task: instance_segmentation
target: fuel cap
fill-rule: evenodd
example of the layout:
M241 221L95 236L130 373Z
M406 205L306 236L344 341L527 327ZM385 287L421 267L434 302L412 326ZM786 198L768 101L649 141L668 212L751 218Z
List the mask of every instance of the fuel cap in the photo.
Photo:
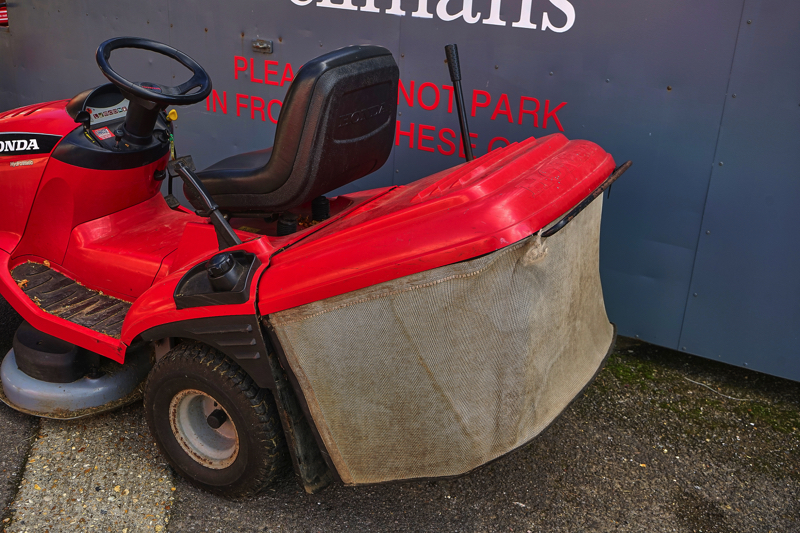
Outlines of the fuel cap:
M217 278L222 276L232 269L235 261L230 253L224 252L226 253L221 253L214 256L208 261L207 268L209 275L213 278Z
M229 252L222 252L209 259L206 265L207 276L214 291L230 291L234 289L241 279L245 277L247 272L244 266Z

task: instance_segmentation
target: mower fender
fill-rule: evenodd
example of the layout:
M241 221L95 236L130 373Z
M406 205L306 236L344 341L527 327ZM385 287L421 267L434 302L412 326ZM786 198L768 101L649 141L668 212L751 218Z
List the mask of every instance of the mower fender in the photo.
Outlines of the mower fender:
M204 253L193 252L197 256L156 283L134 302L126 317L121 336L122 341L130 345L140 338L145 341L155 341L168 338L192 339L207 344L229 357L245 370L259 387L274 389L274 381L267 357L268 353L255 308L258 280L268 265L270 248L265 244L264 239L251 240L225 251L235 253L245 252L259 258L248 275L249 279L244 290L244 298L235 303L226 298L216 302L210 297L178 307L176 305L176 292L182 281L218 251L212 228L207 239L192 248L206 248ZM183 251L179 246L178 255Z
M275 380L270 367L267 348L258 319L255 314L246 315L218 316L191 319L164 324L144 331L140 335L143 340L152 341L168 338L183 338L196 340L217 349L234 361L262 388L268 388L275 391Z

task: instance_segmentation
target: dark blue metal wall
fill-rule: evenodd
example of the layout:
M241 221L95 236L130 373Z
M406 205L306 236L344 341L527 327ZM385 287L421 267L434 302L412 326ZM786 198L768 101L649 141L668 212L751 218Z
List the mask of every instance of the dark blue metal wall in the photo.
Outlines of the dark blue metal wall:
M136 3L52 0L34 0L9 4L9 31L0 30L0 110L47 99L64 98L104 81L93 61L94 48L108 37L129 34L162 40L190 54L208 68L226 112L201 105L179 110L178 151L191 154L201 168L233 153L269 146L276 126L251 105L283 99L287 85L278 85L287 63L295 70L310 57L352 43L375 43L391 48L400 67L403 86L414 104L401 97L398 118L401 132L393 156L383 169L348 189L404 184L459 162L457 155L446 155L458 119L449 111L443 44L459 43L466 94L478 104L470 123L478 155L485 153L491 140L501 136L510 141L562 131L569 137L591 139L610 151L620 162L632 158L634 166L613 189L603 219L601 270L609 313L624 335L793 379L800 379L800 282L796 281L800 268L798 150L800 146L800 3L783 0L618 0L610 3L585 0L473 0L414 0L352 0L352 10L347 0L244 0L232 2L141 1ZM183 75L160 58L131 55L114 59L131 78L167 83ZM254 52L250 43L257 38L273 40L276 49L270 56ZM473 23L456 16L465 4ZM264 83L264 60L275 73ZM253 60L254 70L234 71Z
M680 343L681 349L777 375L800 379L800 227L800 3L747 0L743 11L712 168Z

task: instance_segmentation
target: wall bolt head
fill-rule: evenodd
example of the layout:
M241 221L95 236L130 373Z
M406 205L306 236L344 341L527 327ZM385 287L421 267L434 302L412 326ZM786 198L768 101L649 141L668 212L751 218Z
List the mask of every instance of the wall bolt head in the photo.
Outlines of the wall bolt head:
M709 235L711 234L710 230L708 230L707 229L706 234Z
M736 93L732 94L732 98L736 98L736 94L734 94Z
M719 166L723 166L723 162L721 160L719 163Z
M698 296L698 293L693 293L693 296L696 297Z
M554 72L553 74L553 71L550 71L549 75L552 76L553 76Z
M747 20L747 24L752 24L752 20Z

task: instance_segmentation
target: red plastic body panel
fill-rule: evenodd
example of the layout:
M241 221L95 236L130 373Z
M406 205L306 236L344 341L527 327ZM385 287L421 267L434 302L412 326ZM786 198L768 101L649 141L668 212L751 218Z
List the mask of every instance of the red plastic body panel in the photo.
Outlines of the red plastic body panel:
M30 211L43 173L49 158L49 154L41 154L39 155L22 155L2 158L2 166L0 166L0 179L3 185L3 192L0 196L0 249L8 253L12 253L23 235ZM11 167L11 163L30 160L34 163L28 166Z
M186 225L177 250L166 258L161 266L154 285L134 303L126 318L120 339L129 344L143 331L162 324L198 318L256 313L257 290L260 286L258 281L264 272L269 271L270 259L279 249L290 247L314 235L315 231L335 225L359 207L392 189L387 188L354 194L331 202L349 206L327 221L288 236L278 237L260 236L239 230L235 231L244 243L230 250L244 250L257 255L262 263L255 275L251 286L250 301L243 304L223 306L209 306L177 310L173 296L178 282L189 269L199 263L205 261L219 251L214 227L207 223L191 222Z
M262 263L255 275L250 287L250 297L248 302L232 305L204 306L177 310L173 296L178 283L185 273L193 266L217 253L216 239L212 225L205 225L210 231L210 235L214 236L214 247L206 250L192 261L182 266L154 284L142 297L135 301L127 315L122 329L121 340L127 344L131 343L137 335L148 329L168 323L206 317L254 314L258 285L257 281L269 265L269 257L275 250L266 237L256 238L251 234L249 241L228 250L243 250L257 255ZM197 232L192 239L203 239L199 235L200 225L192 230ZM242 240L249 236L246 234L237 232ZM180 247L176 255L181 255ZM191 230L187 226L187 234Z
M167 156L160 160L140 168L114 171L79 168L54 159L50 159L35 198L24 234L12 257L36 256L62 265L73 228L83 223L121 211L152 198L160 190L160 182L153 180L155 171L165 168Z
M121 363L123 362L127 345L121 341L54 316L46 312L34 304L17 285L10 273L10 256L5 252L0 251L0 293L24 319L34 327L44 332L72 343Z
M0 156L0 181L3 185L3 193L0 197L0 250L11 253L17 245L23 234L35 195L49 158L49 154L40 154L30 155L22 154L13 156ZM69 117L64 108L67 101L59 101L27 106L0 114L0 133L40 133L63 136L77 127L73 120ZM24 161L23 165L11 165Z
M350 211L338 222L325 227L271 258L271 265L261 278L258 307L261 314L267 314L492 252L535 233L564 214L587 196L611 174L615 166L612 157L595 144L585 141L568 141L561 133L510 145L470 162L403 187L398 187Z
M63 265L65 271L77 273L93 273L85 285L116 297L130 301L134 300L151 287L165 258L177 249L187 223L199 220L196 215L171 210L159 193L146 201L108 216L96 219L77 226L72 232Z

